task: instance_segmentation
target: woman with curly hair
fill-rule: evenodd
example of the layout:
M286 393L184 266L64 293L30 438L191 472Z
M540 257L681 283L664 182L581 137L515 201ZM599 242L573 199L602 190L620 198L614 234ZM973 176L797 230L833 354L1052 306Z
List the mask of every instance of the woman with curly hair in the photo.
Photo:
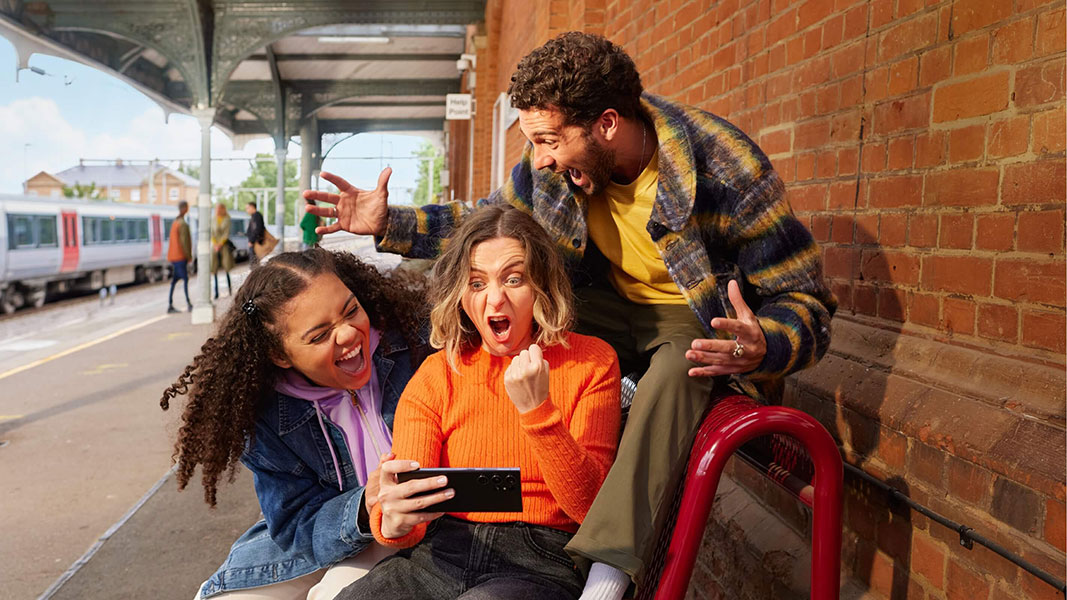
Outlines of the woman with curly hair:
M165 391L160 404L165 411L173 397L188 394L175 449L178 486L184 489L200 464L206 502L214 507L219 476L228 471L232 481L238 459L252 471L263 518L235 542L225 563L199 590L197 597L256 598L330 598L391 551L375 543L368 521L369 509L377 503L379 461L390 458L391 428L400 393L428 351L423 333L426 311L419 283L400 272L386 277L349 255L318 249L281 254L250 274L214 334L174 384Z
M492 206L476 210L461 226L434 267L431 289L432 344L443 350L428 358L406 387L397 412L393 450L398 458L381 463L379 504L372 507L370 523L377 542L400 550L341 592L336 600L425 599L440 600L578 598L583 589L583 576L563 549L584 518L614 458L618 438L620 378L617 355L605 341L569 332L572 320L571 289L553 242L529 214L508 206ZM520 467L522 512L439 513L432 505L453 496L446 477L399 482L397 474L421 467ZM432 493L415 497L431 487Z

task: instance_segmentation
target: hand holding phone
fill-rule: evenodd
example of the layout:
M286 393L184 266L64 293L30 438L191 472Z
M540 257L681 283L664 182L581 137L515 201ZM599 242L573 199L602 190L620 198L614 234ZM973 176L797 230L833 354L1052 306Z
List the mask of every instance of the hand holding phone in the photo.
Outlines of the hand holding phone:
M441 476L400 482L397 475L417 470L420 466L416 462L405 460L391 460L382 463L380 467L380 486L378 498L383 514L381 532L385 538L393 539L402 537L410 532L416 526L440 517L444 512L423 512L426 508L453 497L456 493L451 489L443 489L448 483L447 477Z
M420 497L431 497L435 499L429 510L444 512L517 512L523 511L521 489L521 476L519 468L426 468L428 469L410 470L398 474L398 481L410 483L421 480L436 480L441 477L447 478L449 488L455 491L454 497L437 502L432 492Z

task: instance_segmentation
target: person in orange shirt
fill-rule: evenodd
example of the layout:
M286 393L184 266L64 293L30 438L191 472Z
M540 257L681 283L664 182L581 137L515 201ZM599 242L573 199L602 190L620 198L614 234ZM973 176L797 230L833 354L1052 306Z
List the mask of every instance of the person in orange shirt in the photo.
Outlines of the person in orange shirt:
M167 260L172 264L172 276L168 302L168 313L178 313L173 304L173 295L176 283L179 279L183 281L184 291L188 309L192 312L192 304L189 298L188 289L188 275L187 266L192 257L191 250L191 239L189 227L184 217L188 211L188 203L184 200L178 203L179 214L170 227Z
M585 517L615 457L619 430L620 373L616 354L606 342L568 331L573 319L569 282L552 240L530 215L506 205L480 209L467 219L435 265L431 285L431 345L443 350L429 357L410 380L401 398L394 423L393 451L397 458L381 464L379 501L370 514L371 529L379 543L401 549L337 595L337 600L396 598L472 599L579 598L585 580L563 548ZM523 505L522 513L437 513L421 511L454 495L444 478L398 482L397 474L421 467L520 467Z

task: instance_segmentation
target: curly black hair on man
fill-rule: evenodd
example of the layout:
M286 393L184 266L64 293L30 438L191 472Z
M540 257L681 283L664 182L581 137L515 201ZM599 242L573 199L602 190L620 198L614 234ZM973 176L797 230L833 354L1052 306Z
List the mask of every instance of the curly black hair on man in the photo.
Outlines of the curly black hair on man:
M196 466L201 465L205 502L215 507L217 485L221 474L229 469L229 480L233 480L237 463L252 435L259 405L269 395L280 373L272 358L285 356L278 322L288 302L304 291L316 276L332 272L356 295L375 329L399 331L411 349L413 359L425 345L421 334L429 317L423 284L405 271L384 275L349 254L313 248L302 252L283 253L250 273L212 337L205 342L197 355L173 384L164 391L159 405L166 411L172 398L188 394L174 451L179 489L184 489L193 476Z
M565 125L590 126L606 109L613 108L623 117L632 118L640 114L640 98L643 88L635 64L623 49L600 35L573 31L561 34L525 56L519 63L507 92L510 97L512 106L520 110L554 108L562 113Z

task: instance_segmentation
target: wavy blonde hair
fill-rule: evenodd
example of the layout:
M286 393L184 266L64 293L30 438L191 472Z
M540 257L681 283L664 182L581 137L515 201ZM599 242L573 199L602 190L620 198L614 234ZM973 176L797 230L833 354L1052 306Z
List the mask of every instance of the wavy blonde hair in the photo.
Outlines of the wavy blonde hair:
M498 238L514 239L522 245L525 253L525 274L534 292L533 312L535 340L541 346L566 345L566 335L574 319L572 292L569 279L555 245L541 226L528 214L509 205L495 205L480 208L468 216L449 242L446 249L434 265L429 292L433 307L430 314L432 328L430 342L433 347L444 350L449 364L455 371L459 354L481 346L482 340L477 328L461 307L461 300L468 284L472 251L479 243Z

